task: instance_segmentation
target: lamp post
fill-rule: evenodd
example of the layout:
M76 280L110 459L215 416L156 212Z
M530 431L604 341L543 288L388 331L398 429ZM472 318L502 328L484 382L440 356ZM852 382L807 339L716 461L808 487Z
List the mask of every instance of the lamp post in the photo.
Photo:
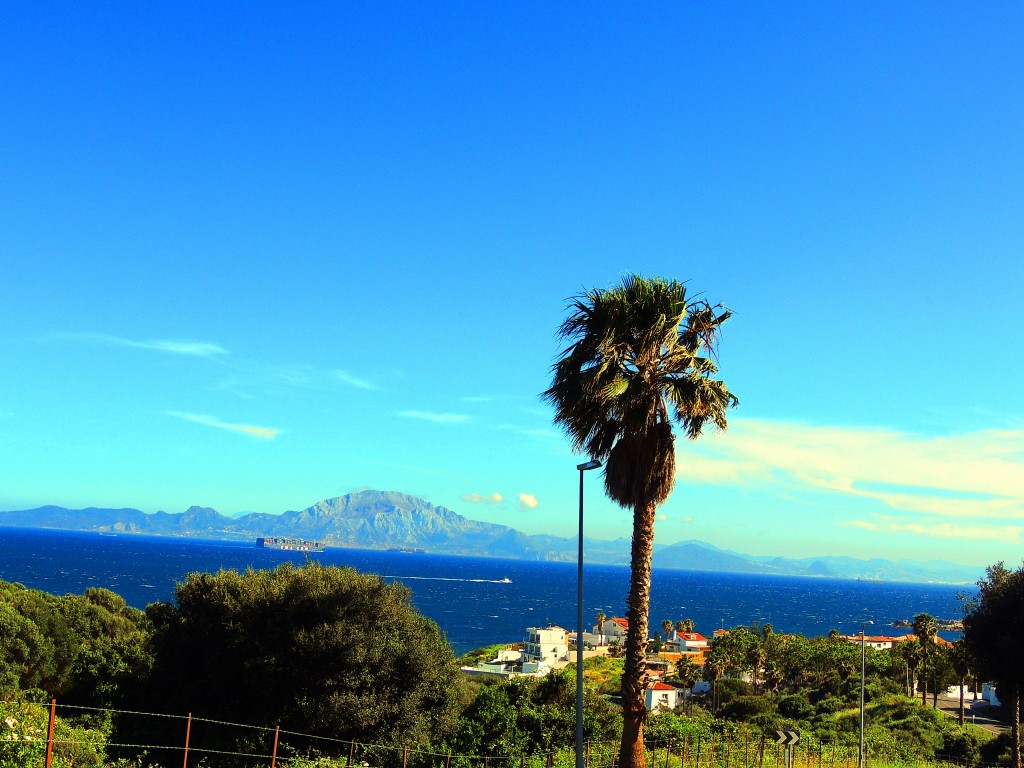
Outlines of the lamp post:
M862 655L860 697L860 718L859 741L859 751L858 768L865 768L865 748L864 744L865 706L865 671L866 649L866 625L873 625L873 620L868 620L861 623L861 635Z
M583 567L584 501L584 472L601 467L601 462L591 460L576 466L579 473L579 513L578 536L578 573L577 608L576 663L575 760L575 768L584 768L583 739Z

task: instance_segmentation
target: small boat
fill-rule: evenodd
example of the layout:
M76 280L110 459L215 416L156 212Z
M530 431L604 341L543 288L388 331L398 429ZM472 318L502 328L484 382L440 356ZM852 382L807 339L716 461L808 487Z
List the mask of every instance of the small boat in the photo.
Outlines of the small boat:
M497 583L511 583L511 580L507 577L497 581Z

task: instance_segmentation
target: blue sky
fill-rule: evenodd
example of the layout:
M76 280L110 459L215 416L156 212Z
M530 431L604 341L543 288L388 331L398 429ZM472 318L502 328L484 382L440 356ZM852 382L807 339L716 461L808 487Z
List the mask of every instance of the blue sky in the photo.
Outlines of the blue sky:
M575 532L576 462L542 402L567 297L634 272L686 279L692 291L735 310L720 346L722 375L741 399L728 432L680 443L678 486L657 524L659 542L696 538L751 553L1017 562L1024 543L1024 431L1021 288L1024 276L1024 9L1018 4L646 4L555 7L550 4L60 4L22 3L0 13L0 510L54 504L278 512L362 488L405 490L472 517L565 536ZM596 476L588 485L588 526L594 536L629 535L630 516L603 498Z

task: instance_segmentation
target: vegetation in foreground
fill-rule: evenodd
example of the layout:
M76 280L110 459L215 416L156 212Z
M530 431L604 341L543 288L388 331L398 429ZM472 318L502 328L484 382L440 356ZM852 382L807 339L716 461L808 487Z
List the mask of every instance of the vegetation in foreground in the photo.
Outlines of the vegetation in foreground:
M229 768L267 763L274 735L281 733L278 757L294 767L346 765L350 758L373 765L414 768L481 765L487 760L513 766L571 765L574 735L574 671L570 668L544 678L484 681L460 677L455 658L435 625L412 609L405 588L354 571L311 564L260 572L193 574L178 586L175 602L136 611L106 589L60 597L0 582L0 768L42 765L49 698L58 698L54 765L58 768L126 768L180 765L187 713L192 712L190 765ZM657 765L702 764L774 765L771 735L776 729L795 728L802 732L800 751L808 765L847 766L855 761L859 722L860 648L837 635L812 639L754 627L738 627L714 641L705 671L711 688L673 711L651 714L646 723L647 750L658 752ZM872 766L944 761L967 765L1013 763L1010 737L994 739L919 702L919 688L931 694L959 676L953 653L928 640L927 623L922 619L923 642L905 642L892 651L866 651L867 742ZM622 658L598 658L587 661L585 734L591 766L610 765L622 727L622 710L608 701L625 669ZM1022 602L1016 578L1005 581L1000 570L999 593L1012 606ZM995 623L1005 605L982 594L971 616L988 610ZM698 682L693 669L683 665L675 682L689 688ZM1006 647L992 624L993 647ZM142 744L144 749L120 748L113 744ZM1013 684L1008 671L999 685Z

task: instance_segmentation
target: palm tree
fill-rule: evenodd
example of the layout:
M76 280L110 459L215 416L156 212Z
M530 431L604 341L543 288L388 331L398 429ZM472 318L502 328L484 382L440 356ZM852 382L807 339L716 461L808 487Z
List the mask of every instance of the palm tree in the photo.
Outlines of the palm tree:
M689 702L689 711L692 715L692 706L693 688L700 677L701 671L699 666L693 662L690 658L683 656L676 665L676 676L680 683L686 688L688 693L687 697Z
M718 681L721 677L724 671L724 664L721 659L713 658L709 656L706 660L703 667L705 680L711 684L712 700L711 704L713 713L717 711L719 700Z
M927 674L929 657L934 649L935 637L937 635L938 627L936 619L928 613L918 613L914 618L912 629L920 644L922 652L922 661L923 667L921 678L924 682L922 689L922 704L926 705L928 682Z
M600 638L600 645L603 646L604 644L603 630L606 619L606 615L602 612L598 612L595 617L597 627Z
M920 666L923 659L923 652L920 645L907 640L898 645L901 655L907 666L908 681L907 690L907 696L912 698L914 694L916 682L916 670Z
M673 622L667 619L662 621L662 629L667 642L668 641L674 626Z
M624 720L619 763L622 768L644 768L643 723L645 716L646 663L652 555L656 509L671 493L675 477L674 423L694 440L708 423L725 429L727 410L738 402L723 382L716 380L715 348L720 328L732 313L705 300L687 301L685 286L679 281L628 275L614 288L589 290L570 301L570 313L558 331L570 343L553 365L553 382L542 396L555 407L554 421L568 433L574 449L604 463L605 491L614 502L633 511L633 526L625 667L622 682Z
M693 633L694 625L693 619L686 619L677 621L675 627L678 634Z

